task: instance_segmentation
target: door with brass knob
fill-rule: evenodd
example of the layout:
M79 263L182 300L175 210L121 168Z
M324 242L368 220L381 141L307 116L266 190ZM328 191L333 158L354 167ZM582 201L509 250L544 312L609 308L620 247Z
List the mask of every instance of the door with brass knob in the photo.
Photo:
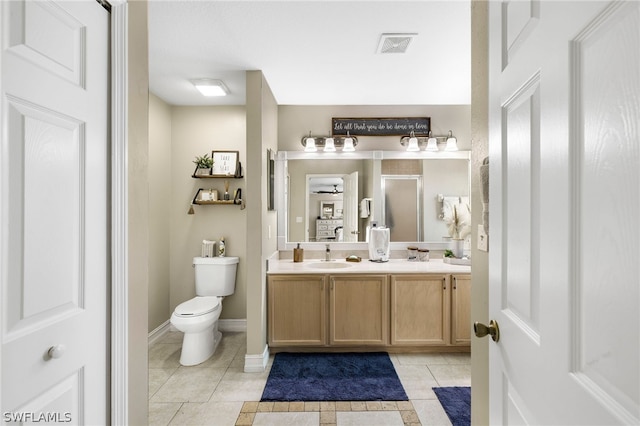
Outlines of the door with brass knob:
M487 318L499 322L505 338L493 345L476 339L472 353L487 349L489 361L488 420L473 419L482 411L472 408L472 423L498 425L525 424L566 425L640 425L640 331L638 271L640 221L612 219L640 217L640 192L620 182L639 182L638 162L640 75L640 1L581 1L487 2L489 35L489 103L490 233L488 311ZM482 402L482 375L472 376L472 406ZM476 333L499 339L497 324L475 325Z
M479 322L474 322L474 332L477 337L481 338L490 335L494 342L498 342L500 337L499 327L497 321L491 320L488 326Z

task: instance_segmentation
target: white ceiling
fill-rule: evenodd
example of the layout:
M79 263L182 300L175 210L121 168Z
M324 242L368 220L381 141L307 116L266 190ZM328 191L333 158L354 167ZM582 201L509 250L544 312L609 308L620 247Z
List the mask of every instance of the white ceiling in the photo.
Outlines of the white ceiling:
M255 1L149 0L149 38L150 90L171 105L245 105L245 70L262 70L279 105L437 105L470 103L470 0L420 1L344 1L337 0ZM382 33L417 33L404 54L395 53L381 54L376 52ZM231 95L223 98L206 98L200 95L189 81L195 78L222 79L230 90Z

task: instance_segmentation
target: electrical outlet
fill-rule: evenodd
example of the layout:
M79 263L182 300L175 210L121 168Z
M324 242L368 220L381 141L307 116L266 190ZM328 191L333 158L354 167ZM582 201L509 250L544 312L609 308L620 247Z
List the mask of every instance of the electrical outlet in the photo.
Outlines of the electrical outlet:
M478 225L478 229L477 238L478 239L477 246L478 250L488 252L488 235L485 233L483 225Z
M303 222L303 218L301 217L296 217L296 223L301 223Z

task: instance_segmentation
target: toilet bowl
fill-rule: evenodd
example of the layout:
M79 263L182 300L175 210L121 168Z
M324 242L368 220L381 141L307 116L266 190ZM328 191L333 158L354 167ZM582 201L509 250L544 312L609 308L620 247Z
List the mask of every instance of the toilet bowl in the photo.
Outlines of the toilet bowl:
M180 304L176 307L171 317L170 322L175 328L184 333L180 362L181 365L188 366L200 364L212 356L223 336L218 329L218 322L222 309L223 298L234 293L237 267L239 261L239 257L197 257L192 260L195 271L195 281L196 297Z
M220 341L222 336L217 327L217 322L222 309L220 297L212 296L198 296L177 306L171 318L171 323L175 328L184 333L181 355L180 360L180 364L186 366L197 365L207 360L215 351Z

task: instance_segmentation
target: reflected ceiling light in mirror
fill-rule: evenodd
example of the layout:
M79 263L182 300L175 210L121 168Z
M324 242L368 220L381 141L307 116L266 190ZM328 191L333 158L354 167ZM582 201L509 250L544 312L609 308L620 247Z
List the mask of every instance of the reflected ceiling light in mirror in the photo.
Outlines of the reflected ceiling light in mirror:
M452 133L451 129L448 134L447 140L446 142L445 151L451 152L452 151L458 151L457 140L452 134Z
M316 152L317 148L315 142L315 138L311 137L311 132L309 132L309 136L302 139L303 146L305 147L304 151L307 152Z
M325 152L335 152L340 150L344 152L354 152L358 142L357 138L349 135L345 136L313 136L309 131L309 135L302 138L301 142L305 152L317 152L320 148Z
M202 95L208 97L217 97L229 95L229 91L225 84L220 80L210 79L194 79L190 81Z
M410 134L410 136L406 150L409 152L415 152L420 151L419 145L418 143L418 139L415 135L413 131Z
M347 131L347 135L344 139L344 143L342 151L345 152L354 152L355 150L354 144L354 140Z
M439 151L436 138L432 136L432 132L430 130L429 132L429 136L425 150L426 151L435 152Z

